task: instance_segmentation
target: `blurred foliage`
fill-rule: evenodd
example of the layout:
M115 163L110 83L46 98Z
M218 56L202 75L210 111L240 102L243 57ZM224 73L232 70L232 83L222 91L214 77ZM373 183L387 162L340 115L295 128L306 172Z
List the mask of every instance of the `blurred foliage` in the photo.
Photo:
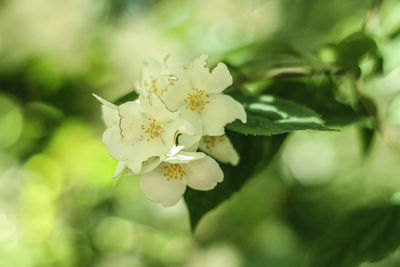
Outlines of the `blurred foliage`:
M356 266L366 260L373 261L378 261L397 248L400 242L398 233L399 229L398 220L400 211L398 204L393 206L383 207L357 211L347 217L333 230L316 243L316 246L310 259L309 266Z
M395 267L400 265L400 255L398 251L385 258L397 245L400 156L400 2L396 0L339 0L325 1L303 0L214 0L194 1L172 0L147 1L139 0L77 0L55 1L2 0L0 8L0 266L204 266L328 266L355 266L365 261L378 260L361 266ZM320 116L328 126L340 131L298 131L285 135L246 137L230 131L233 142L243 156L238 169L223 165L226 181L210 192L188 191L183 201L173 208L163 208L148 201L141 191L137 177L111 178L116 164L101 142L102 124L99 105L91 94L100 94L107 99L122 102L135 97L133 90L145 58L174 54L189 60L203 53L211 55L212 64L222 60L229 66L235 82L229 93L242 98L258 98L262 94L282 101L290 111L299 109ZM279 114L257 112L273 121L279 120Z
M230 197L233 193L239 190L243 185L246 180L268 164L279 149L285 139L285 135L280 135L268 137L262 136L245 136L233 133L234 132L227 132L228 135L233 145L241 157L239 165L234 167L229 164L220 164L225 176L229 179L213 190L205 192L189 189L185 194L185 198L188 207L192 229L195 229L201 217L207 212L214 208L223 201Z

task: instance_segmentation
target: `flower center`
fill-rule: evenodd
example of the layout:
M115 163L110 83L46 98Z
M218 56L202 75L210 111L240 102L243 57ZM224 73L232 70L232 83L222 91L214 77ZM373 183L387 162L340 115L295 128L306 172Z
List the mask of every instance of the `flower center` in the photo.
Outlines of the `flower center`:
M147 92L147 95L149 103L153 102L152 101L152 97L153 95L158 96L159 94L157 86L157 79L154 79L151 75L150 78L150 85L146 79L144 82L145 91Z
M163 132L164 127L161 123L160 125L157 120L149 118L148 121L147 125L142 124L141 127L143 131L143 134L140 135L141 138L146 138L147 142L148 141L157 137Z
M167 180L168 181L172 179L176 179L182 180L184 175L186 174L186 173L180 164L170 164L168 163L164 165L164 176Z
M203 137L203 141L207 149L208 149L211 153L217 142L222 142L224 138L224 135L220 135L222 136L205 136Z
M192 93L189 93L185 99L184 100L185 104L186 102L186 108L191 110L200 113L200 111L204 109L204 107L210 102L207 100L209 97L210 96L204 92L206 91L195 88L193 88Z
M157 79L154 79L151 75L150 78L150 85L149 82L146 80L144 80L144 84L145 90L148 94L149 96L153 94L156 94L156 96L158 92L157 83Z

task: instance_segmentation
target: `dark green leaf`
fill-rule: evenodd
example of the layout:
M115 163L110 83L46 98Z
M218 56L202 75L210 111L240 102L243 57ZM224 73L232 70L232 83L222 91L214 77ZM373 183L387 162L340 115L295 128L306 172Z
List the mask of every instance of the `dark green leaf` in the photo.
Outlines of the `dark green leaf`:
M400 244L400 206L394 205L390 206L359 210L350 214L340 223L330 231L320 240L316 244L310 255L307 264L311 267L348 267L357 266L363 262L380 260L396 249Z
M331 224L331 222L341 214L340 208L338 208L337 203L330 198L329 193L329 186L326 184L306 186L296 182L291 187L289 191L283 208L282 209L282 215L299 237L307 242L313 242L319 239L324 234Z
M377 46L375 42L372 38L365 34L361 32L357 32L348 36L339 43L337 47L339 60L342 64L348 67L356 67L362 57L368 53L375 54L377 50Z
M268 164L279 149L286 135L275 135L270 137L260 136L245 136L232 132L226 132L235 148L238 152L241 158L239 165L235 167L227 164L220 164L224 174L224 181L216 186L216 188L210 191L199 191L188 188L184 196L189 212L192 230L195 229L200 219L207 213L240 189L248 178L255 174L259 170L263 168Z
M325 131L331 129L325 127L324 123L318 114L306 107L278 97L267 95L261 95L256 97L233 95L237 100L243 104L247 114L247 123L245 124L238 120L226 126L228 129L242 134L263 135L269 135L280 134L300 130L321 130Z
M373 129L368 128L364 127L360 127L359 129L360 139L361 139L363 152L367 155L371 148L374 138L375 134L375 130Z
M137 99L138 98L138 94L134 91L131 92L120 97L116 100L114 102L115 105L120 105L128 101L133 101Z
M338 44L331 46L335 49L337 58L335 63L341 68L347 72L352 73L354 77L359 77L361 74L361 70L359 65L362 59L368 56L368 58L371 62L373 64L369 74L377 74L382 72L383 64L383 59L379 51L375 40L371 37L362 32L357 32L348 36L344 39Z

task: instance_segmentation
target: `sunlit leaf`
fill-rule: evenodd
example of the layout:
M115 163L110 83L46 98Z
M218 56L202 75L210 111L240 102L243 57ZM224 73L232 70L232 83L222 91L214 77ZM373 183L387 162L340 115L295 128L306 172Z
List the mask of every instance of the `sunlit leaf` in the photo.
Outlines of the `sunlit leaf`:
M265 89L265 93L280 97L282 97L303 105L319 113L328 126L341 126L350 124L359 121L365 117L365 114L360 114L352 107L337 100L335 93L337 86L333 79L326 77L318 81L304 81L282 80L275 80Z
M317 113L306 107L285 99L268 95L263 95L255 97L243 96L235 96L234 97L245 107L247 115L247 121L245 124L237 120L226 127L231 130L242 134L263 135L281 134L298 130L320 130L325 131L330 129L326 127L323 121Z

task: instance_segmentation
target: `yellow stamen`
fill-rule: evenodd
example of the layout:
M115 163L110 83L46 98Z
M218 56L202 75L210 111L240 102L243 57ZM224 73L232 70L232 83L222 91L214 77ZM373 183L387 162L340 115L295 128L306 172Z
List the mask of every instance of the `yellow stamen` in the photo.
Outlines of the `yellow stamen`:
M146 136L146 140L149 141L157 137L163 132L164 128L165 127L161 124L159 124L157 120L149 118L149 122L148 122L147 126L143 125L141 125L141 129L143 130L143 134L140 135L141 138L145 138Z
M152 97L154 96L158 96L159 98L162 94L164 90L160 88L157 87L157 85L158 79L154 78L153 76L149 76L149 80L144 80L143 83L144 89L147 94L150 104L152 101Z
M167 181L171 180L172 179L176 179L182 180L184 175L186 175L186 173L183 168L180 164L170 164L168 163L164 165L164 177L166 177Z
M205 136L203 137L203 141L205 144L207 149L208 149L211 153L217 142L222 142L224 138L224 135L220 135L222 136Z
M198 113L205 108L205 106L210 102L207 100L210 96L204 92L206 91L195 88L193 88L191 94L190 92L184 100L186 104L186 108L191 110L192 111L197 111Z

